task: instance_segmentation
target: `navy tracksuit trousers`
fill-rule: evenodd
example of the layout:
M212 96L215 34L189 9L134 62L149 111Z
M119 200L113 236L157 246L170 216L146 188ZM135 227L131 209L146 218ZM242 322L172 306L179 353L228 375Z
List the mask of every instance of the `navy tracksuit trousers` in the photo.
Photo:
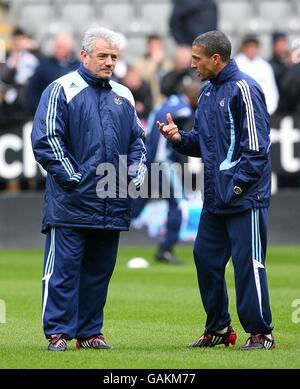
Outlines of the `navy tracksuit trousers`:
M202 300L207 316L206 329L212 331L220 330L228 326L231 320L228 310L228 299L225 278L225 267L231 256L234 268L237 308L240 321L245 331L254 334L258 333L267 334L272 332L271 319L265 263L267 240L267 208L251 209L241 213L233 214L213 214L203 209L194 248L194 257L197 270L199 287Z
M108 286L116 261L119 237L119 231L115 231L95 229L52 227L47 233L46 238L44 264L42 321L44 332L47 339L53 334L64 333L71 339L74 338L82 340L94 335L101 334L103 323L103 311L107 295Z

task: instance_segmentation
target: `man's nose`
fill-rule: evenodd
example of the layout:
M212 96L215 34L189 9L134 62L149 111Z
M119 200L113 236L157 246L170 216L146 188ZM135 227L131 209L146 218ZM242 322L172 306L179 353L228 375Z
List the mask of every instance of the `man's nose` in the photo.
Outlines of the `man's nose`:
M107 65L111 66L113 63L112 57L111 56L107 56L106 61L106 65Z

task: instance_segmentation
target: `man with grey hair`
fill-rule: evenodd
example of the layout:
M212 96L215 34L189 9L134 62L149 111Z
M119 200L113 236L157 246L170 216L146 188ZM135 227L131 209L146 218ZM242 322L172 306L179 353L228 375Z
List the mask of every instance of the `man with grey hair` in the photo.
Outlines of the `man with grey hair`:
M204 202L197 235L194 246L194 255L201 297L207 316L205 331L197 340L190 344L191 347L211 347L221 344L227 345L236 343L236 334L231 325L231 320L228 310L228 299L225 278L225 268L231 256L234 267L238 315L243 328L250 335L241 350L270 349L275 347L272 329L265 264L267 241L267 216L271 190L270 137L269 117L262 88L252 78L240 71L231 56L231 43L221 31L212 31L201 35L194 40L192 48L192 67L203 81L207 81L200 93L194 128L188 133L177 129L171 115L167 114L168 125L157 123L162 134L173 143L174 148L181 153L196 157L201 157L204 163Z
M85 33L81 52L81 64L78 70L54 81L44 91L34 118L32 134L32 145L36 159L48 173L42 230L46 235L44 265L42 322L45 335L49 340L48 350L62 351L67 349L67 341L73 338L77 339L76 348L110 349L102 333L103 321L103 311L106 300L109 281L115 265L120 231L129 229L131 201L127 193L121 195L120 180L124 180L138 187L143 183L145 157L144 132L137 117L131 92L125 87L109 79L117 62L119 46L118 36L115 32L102 28L92 28ZM106 192L105 185L113 184L115 191L114 197ZM120 157L125 168L121 170ZM111 171L115 172L109 177Z

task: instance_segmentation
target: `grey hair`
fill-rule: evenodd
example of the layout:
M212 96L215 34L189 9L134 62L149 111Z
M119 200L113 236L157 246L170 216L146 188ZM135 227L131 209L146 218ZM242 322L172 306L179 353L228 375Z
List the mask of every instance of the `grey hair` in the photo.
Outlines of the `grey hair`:
M96 42L98 39L102 39L108 43L113 47L119 50L120 48L120 41L119 34L113 31L103 27L92 27L85 32L84 35L82 43L82 50L84 50L89 54L94 50Z
M228 38L223 32L219 31L210 31L200 35L194 40L193 45L203 47L205 55L210 57L214 54L219 54L221 58L224 62L229 62L231 54L231 43Z

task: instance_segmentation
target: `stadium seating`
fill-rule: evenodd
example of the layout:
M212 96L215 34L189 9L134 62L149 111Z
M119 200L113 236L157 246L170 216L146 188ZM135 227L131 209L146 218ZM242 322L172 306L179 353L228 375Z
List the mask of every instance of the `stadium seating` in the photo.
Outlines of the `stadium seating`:
M17 24L24 28L26 30L34 34L38 33L39 28L42 26L47 25L48 21L54 18L54 10L51 5L46 3L44 4L32 4L24 6L20 11L20 14L18 15Z
M171 10L170 3L165 1L165 2L148 2L144 1L142 5L141 10L141 19L147 22L150 22L153 27L153 29L156 33L160 33L164 35L167 35L169 29L168 22Z
M246 28L246 22L253 13L253 4L247 0L241 1L231 0L226 1L220 1L218 6L219 8L219 27L221 30L233 33L236 33Z
M124 32L129 40L129 50L134 54L139 55L143 53L143 44L147 35L151 33L158 33L169 39L169 26L168 21L172 6L172 0L62 0L11 0L11 21L16 25L20 25L38 37L45 33L46 27L52 25L54 20L57 23L62 22L70 27L76 34L75 38L80 40L86 27L92 24L102 25ZM270 44L270 35L273 30L282 30L294 36L300 35L300 0L216 0L219 11L219 28L229 35L233 42L233 46L237 47L242 36L248 32L255 32L263 39L263 54L267 57ZM133 48L131 42L135 43Z
M267 19L270 24L270 30L276 30L280 29L287 30L287 24L288 20L291 16L291 2L283 0L278 1L266 0L262 0L259 4L259 18L263 21Z
M128 2L118 2L108 2L104 4L97 4L96 7L97 14L101 16L102 20L109 20L115 28L122 32L126 33L130 28L131 24L135 18L135 10L133 6Z
M60 16L64 22L66 22L71 25L74 26L75 29L79 28L82 24L93 19L94 17L94 12L93 7L89 4L73 4L68 3L61 5L60 12L59 11Z

